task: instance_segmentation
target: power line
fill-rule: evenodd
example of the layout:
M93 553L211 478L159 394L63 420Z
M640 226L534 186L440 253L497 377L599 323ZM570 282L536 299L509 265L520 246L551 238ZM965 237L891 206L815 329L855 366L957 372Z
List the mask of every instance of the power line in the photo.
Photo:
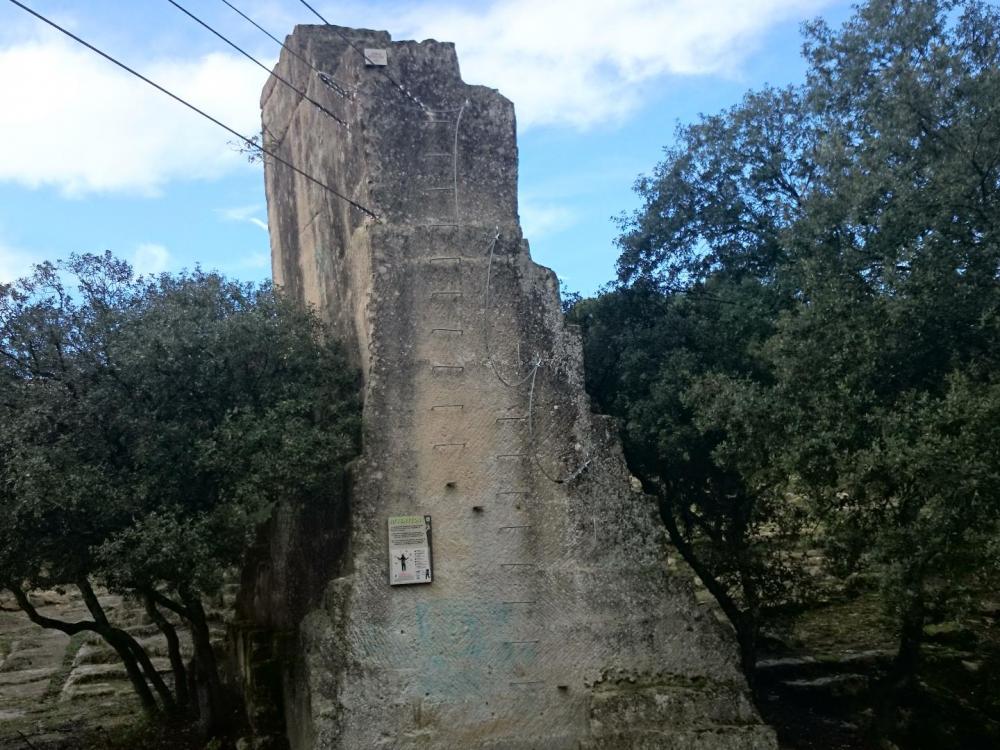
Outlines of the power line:
M251 61L309 102L326 115L345 128L350 129L348 123L317 101L308 96L306 92L298 88L285 78L272 70L204 21L173 0L166 0L170 4L243 55Z
M314 71L326 85L330 86L346 97L350 96L347 85L336 82L328 74L316 67L313 63L283 42L260 25L250 17L234 5L227 0L221 0L224 4L260 31L286 51Z
M426 112L431 111L424 103L401 84L396 81L382 66L376 64L365 54L364 50L360 48L345 34L336 26L331 24L314 7L304 0L299 0L302 4L321 20L326 25L331 27L333 31L345 41L352 49L360 54L367 65L374 66L376 70L388 80L407 97L416 103L420 108Z
M318 11L305 0L300 0L300 2L322 21L327 25L331 25L329 21L322 16Z
M226 0L221 0L224 4L251 24L284 49L317 72L319 72L317 68L305 58L300 55L295 51L288 47L276 37L269 32L242 11Z
M242 134L160 85L46 17L17 0L9 0L15 5L113 64L129 73L223 129L253 149L258 150L291 169L298 174L375 220L379 218L372 210L337 191L317 178L305 172L273 151Z
M227 6L289 53L313 70L324 84L345 98L353 98L353 93L348 85L339 82L330 75L316 67L312 62L284 43L227 0L220 0Z

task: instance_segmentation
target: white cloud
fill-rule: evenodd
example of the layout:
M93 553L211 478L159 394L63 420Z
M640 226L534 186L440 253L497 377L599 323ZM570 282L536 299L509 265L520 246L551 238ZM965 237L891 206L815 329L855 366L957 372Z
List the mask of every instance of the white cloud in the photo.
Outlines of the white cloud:
M11 282L30 273L32 265L44 261L41 256L19 249L10 247L0 243L0 282Z
M251 205L217 210L223 219L227 221L243 222L250 223L260 228L266 232L268 229L268 224L257 215L263 210L261 206L257 205Z
M170 262L170 253L163 245L152 243L144 243L139 245L133 255L132 265L136 273L142 275L155 275L166 271Z
M566 206L538 204L523 199L519 208L520 218L524 233L530 239L536 239L563 231L576 223L577 218L575 213Z
M431 37L456 42L465 80L498 88L516 103L521 127L552 125L583 129L606 123L616 124L639 110L652 82L666 75L733 74L775 23L809 16L832 0L546 0L494 0L475 6L461 2L396 2L380 5L349 0L321 9L331 20L392 29L395 39ZM116 191L156 194L167 182L178 179L213 179L249 166L228 143L233 137L102 59L51 32L20 42L0 33L0 89L5 95L0 114L0 181L14 181L30 187L54 186L69 195ZM240 56L217 53L190 59L128 59L136 68L248 136L259 129L258 98L267 74ZM249 9L281 38L290 27L292 18L284 6L262 0ZM261 227L261 218L245 218Z
M0 88L4 93L4 105L0 110L0 180L16 181L30 187L53 185L70 195L109 191L129 191L153 194L167 181L180 178L211 179L245 165L245 159L226 143L234 137L88 51L47 35L42 39L0 48ZM259 129L258 95L267 75L248 61L225 54L211 54L197 59L136 62L136 68L244 134L251 135Z
M395 20L393 26L419 38L428 37L456 42L465 81L496 87L516 104L521 126L556 125L583 128L622 120L640 107L646 88L654 79L668 74L681 75L732 74L768 29L781 21L810 17L829 0L620 0L496 0L484 9L454 4L446 7L424 5Z

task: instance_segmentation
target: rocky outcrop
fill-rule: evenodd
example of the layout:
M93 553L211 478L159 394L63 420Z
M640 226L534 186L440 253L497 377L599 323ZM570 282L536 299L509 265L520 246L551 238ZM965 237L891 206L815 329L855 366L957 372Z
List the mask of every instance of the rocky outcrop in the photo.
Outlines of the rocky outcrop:
M289 38L276 71L298 91L271 78L262 95L265 144L282 159L265 158L274 281L315 306L349 344L365 379L364 452L350 484L349 539L334 544L330 528L316 528L332 542L313 551L314 564L332 572L325 582L280 573L287 550L304 545L286 532L311 533L289 510L262 576L251 575L244 593L245 615L260 624L274 619L271 603L301 584L295 601L308 602L300 618L274 626L295 631L281 660L287 740L295 749L374 748L773 748L774 739L749 702L731 636L693 599L688 583L666 567L666 540L653 505L631 486L612 423L592 414L583 387L580 340L562 321L555 275L532 262L517 220L515 110L496 90L463 83L453 45L433 41L393 43L385 32L304 25ZM387 518L399 515L430 515L433 520L433 584L390 587L388 577ZM258 647L262 663L274 666L274 643L248 623L245 654Z

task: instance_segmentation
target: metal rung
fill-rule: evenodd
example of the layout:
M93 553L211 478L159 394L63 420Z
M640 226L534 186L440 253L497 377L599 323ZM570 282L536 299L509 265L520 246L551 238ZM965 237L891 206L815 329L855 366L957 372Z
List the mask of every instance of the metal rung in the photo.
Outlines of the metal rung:
M436 257L427 258L429 262L458 262L460 263L462 259L461 256L438 256Z
M463 332L463 329L441 328L435 328L431 329L431 333L456 333L462 336Z
M499 531L517 529L531 528L531 524L527 525L515 525L499 527Z
M442 405L435 405L431 407L431 411L438 410L464 410L464 404L444 404Z
M464 448L468 445L466 444L468 443L463 442L459 443L447 443L433 444L432 448L436 450L440 449L459 447Z
M432 369L441 370L456 371L460 371L464 370L464 366L458 365L432 365Z

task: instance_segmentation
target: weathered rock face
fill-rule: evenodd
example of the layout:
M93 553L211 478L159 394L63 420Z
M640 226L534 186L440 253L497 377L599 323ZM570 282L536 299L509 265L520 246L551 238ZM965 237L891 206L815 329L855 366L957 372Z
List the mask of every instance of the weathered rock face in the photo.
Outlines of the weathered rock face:
M285 700L290 743L297 748L773 748L775 741L748 701L732 641L665 565L666 542L652 503L632 489L611 423L591 414L582 383L580 341L562 322L555 275L532 262L518 224L516 190L517 154L513 105L494 90L462 83L453 46L432 41L393 43L385 32L306 26L297 28L287 44L308 62L284 52L277 71L325 107L327 113L272 78L261 102L266 136L280 156L326 184L326 190L269 157L266 172L275 281L317 307L354 349L366 384L364 452L351 489L351 537L338 575L299 626L296 666L287 676ZM387 517L426 514L433 516L434 583L389 587ZM386 50L388 67L367 66L363 49ZM333 194L331 189L373 210L377 221Z

